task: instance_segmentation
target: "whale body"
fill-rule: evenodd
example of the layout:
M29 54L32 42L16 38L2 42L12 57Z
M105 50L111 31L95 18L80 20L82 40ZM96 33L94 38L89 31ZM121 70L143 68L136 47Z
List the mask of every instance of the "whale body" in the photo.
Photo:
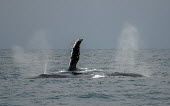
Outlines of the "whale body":
M82 73L78 73L83 70L77 68L76 66L79 60L80 52L80 45L83 40L84 39L77 39L74 44L72 48L70 60L69 64L69 68L66 70L71 73L68 74L70 75L66 74L67 75L63 74L41 74L38 76L33 78L72 78L83 77L79 75L84 74ZM104 75L107 77L113 76L111 77L120 76L135 77L144 77L143 75L135 73L128 73L114 72L116 73L106 74ZM92 77L90 74L89 76L85 76L88 77Z
M123 76L136 77L145 77L143 75L135 73L126 73L114 72L116 73L107 74L107 76Z

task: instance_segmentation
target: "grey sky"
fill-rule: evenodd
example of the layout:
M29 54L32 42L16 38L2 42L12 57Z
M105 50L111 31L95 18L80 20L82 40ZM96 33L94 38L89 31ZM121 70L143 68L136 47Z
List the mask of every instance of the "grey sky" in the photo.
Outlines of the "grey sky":
M60 49L65 48L63 49L69 48L76 38L84 38L83 44L84 42L83 48L98 49L109 49L118 47L118 40L120 36L125 24L128 23L134 26L138 31L138 40L139 48L170 48L170 0L0 0L0 48L10 48L16 45L20 46L25 47L33 46L37 44L42 44L37 40L41 40L47 44L49 48ZM41 34L44 33L42 38L40 34L40 39L35 37L37 33ZM30 44L29 43L35 41L35 42Z

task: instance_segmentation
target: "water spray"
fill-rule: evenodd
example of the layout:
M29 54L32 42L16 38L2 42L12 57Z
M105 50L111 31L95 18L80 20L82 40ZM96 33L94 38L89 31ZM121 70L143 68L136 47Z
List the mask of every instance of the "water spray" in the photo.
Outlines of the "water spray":
M47 74L48 60L48 56L47 54L46 59L44 65L44 74Z

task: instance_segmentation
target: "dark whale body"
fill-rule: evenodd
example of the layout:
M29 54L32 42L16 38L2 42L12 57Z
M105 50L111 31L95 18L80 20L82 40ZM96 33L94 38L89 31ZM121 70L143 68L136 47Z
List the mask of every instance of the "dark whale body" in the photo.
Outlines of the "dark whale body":
M107 74L107 76L123 76L136 77L145 77L143 75L135 73L126 73L114 72L116 73Z
M69 67L67 71L70 72L68 76L68 74L64 75L66 74L42 74L36 77L33 78L78 78L83 76L79 76L84 73L78 73L83 70L77 68L76 66L79 60L80 52L80 45L83 40L84 39L77 39L74 44L72 48L72 50L70 60ZM113 73L104 75L109 77L110 76L114 77L115 76L121 76L136 77L143 77L143 75L135 73L123 73L117 72ZM90 74L88 77L92 77Z
M42 74L37 77L34 78L76 78L81 77L77 75L79 74L72 74L68 75L60 74Z

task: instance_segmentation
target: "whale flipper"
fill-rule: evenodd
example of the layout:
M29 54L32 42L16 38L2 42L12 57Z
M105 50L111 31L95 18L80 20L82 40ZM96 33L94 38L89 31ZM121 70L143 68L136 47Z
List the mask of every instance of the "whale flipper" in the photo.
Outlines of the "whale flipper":
M77 71L78 69L77 70L76 66L79 60L80 50L80 45L83 40L84 39L77 39L74 44L72 48L72 50L70 60L68 71Z

